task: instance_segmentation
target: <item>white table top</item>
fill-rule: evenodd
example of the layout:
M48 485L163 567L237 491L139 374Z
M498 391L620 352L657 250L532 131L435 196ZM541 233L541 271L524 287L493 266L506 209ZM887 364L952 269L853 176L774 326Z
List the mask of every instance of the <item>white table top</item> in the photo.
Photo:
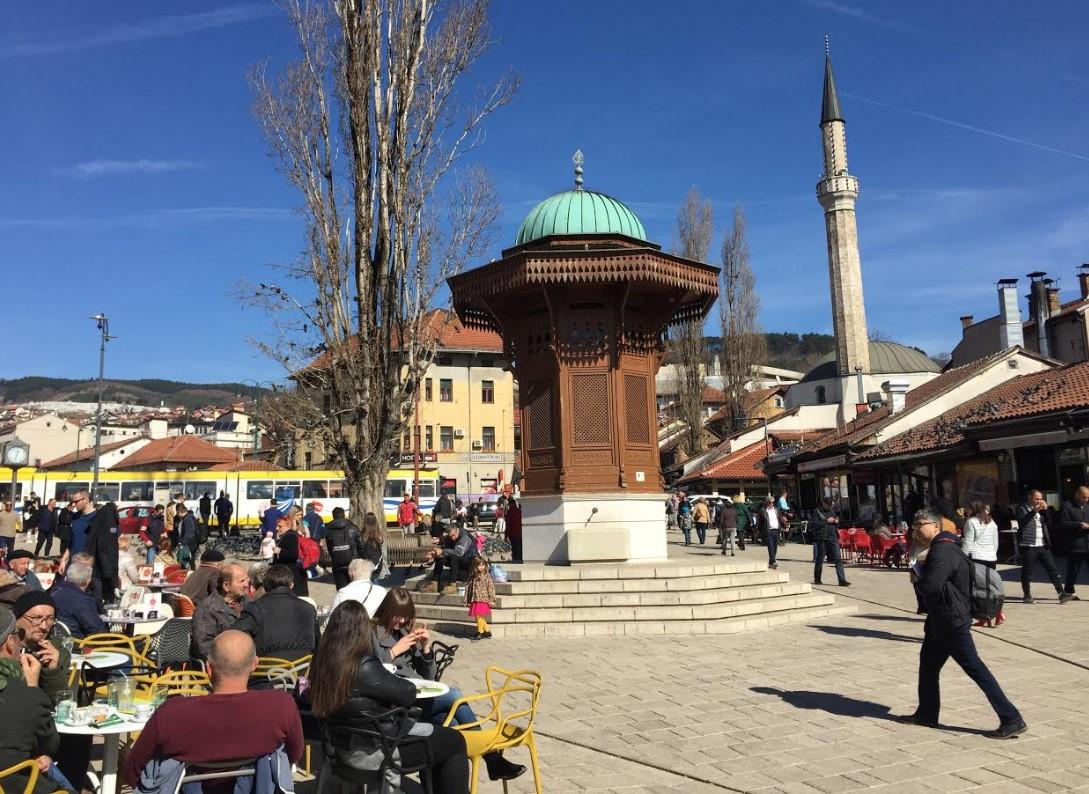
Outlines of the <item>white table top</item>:
M83 725L79 726L56 722L57 733L75 735L99 735L122 734L142 730L146 725L148 720L140 718L134 715L122 715L123 721L114 725L100 728L92 725Z
M131 662L131 658L128 655L111 651L94 651L86 655L72 653L72 666L79 667L84 663L96 669L105 669L119 666Z
M417 689L417 699L424 699L433 698L447 694L450 690L449 686L441 682L427 680L414 678L405 679L413 683ZM428 689L433 691L421 691L422 686Z

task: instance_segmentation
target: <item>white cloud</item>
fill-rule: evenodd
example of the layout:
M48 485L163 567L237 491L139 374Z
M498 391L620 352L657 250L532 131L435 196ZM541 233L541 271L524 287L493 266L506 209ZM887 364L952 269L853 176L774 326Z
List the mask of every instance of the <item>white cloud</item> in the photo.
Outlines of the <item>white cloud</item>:
M0 58L41 56L148 40L176 37L254 20L276 14L278 10L270 3L245 3L220 8L210 11L190 14L166 16L133 23L118 24L95 31L77 32L34 40L0 43Z
M0 228L14 228L97 229L102 228L160 228L202 223L250 221L280 221L291 218L294 213L290 209L270 207L220 206L202 206L198 207L151 210L114 216L89 217L85 216L64 216L29 218L0 218Z
M136 160L92 160L54 169L55 174L83 179L138 174L155 174L202 169L203 163L185 160L134 159Z
M843 16L851 18L864 23L879 27L913 33L919 33L918 29L905 23L876 16L861 8L844 4L833 0L802 0L809 6Z

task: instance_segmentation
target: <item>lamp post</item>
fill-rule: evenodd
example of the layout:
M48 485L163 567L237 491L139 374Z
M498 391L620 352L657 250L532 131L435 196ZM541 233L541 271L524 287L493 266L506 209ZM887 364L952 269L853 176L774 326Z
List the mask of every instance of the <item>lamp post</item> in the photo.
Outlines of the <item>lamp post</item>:
M95 320L100 334L100 346L99 369L97 389L97 398L94 459L93 464L93 479L91 497L92 501L97 500L97 490L99 482L100 466L102 408L103 400L104 378L104 367L106 344L116 337L110 335L109 330L108 319L106 315L99 313L89 318Z
M255 402L252 432L252 456L255 461L259 452L260 426L259 428L260 412L260 400L262 387L267 384L275 394L276 388L276 384L271 381L260 381L252 379L245 379L238 382L244 385L253 385Z

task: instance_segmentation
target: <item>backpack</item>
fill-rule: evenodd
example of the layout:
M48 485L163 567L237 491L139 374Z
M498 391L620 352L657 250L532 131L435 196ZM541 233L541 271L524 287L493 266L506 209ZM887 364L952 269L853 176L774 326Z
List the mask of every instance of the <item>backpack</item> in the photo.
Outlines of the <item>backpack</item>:
M320 558L320 545L312 538L300 536L298 540L299 556L299 564L304 570L308 570L319 562Z
M326 540L330 551L331 565L335 568L347 568L354 558L354 546L352 532L345 526L326 530Z
M994 620L1003 607L1004 601L1004 585L999 572L964 556L969 568L969 602L971 617L975 620ZM940 542L954 542L949 539L944 539Z

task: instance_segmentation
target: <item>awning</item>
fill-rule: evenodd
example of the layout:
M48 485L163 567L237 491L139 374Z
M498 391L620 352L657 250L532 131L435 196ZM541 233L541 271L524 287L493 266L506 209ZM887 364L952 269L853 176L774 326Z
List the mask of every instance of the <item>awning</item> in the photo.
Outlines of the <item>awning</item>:
M816 471L843 466L848 462L846 454L799 463L796 470L800 473Z

